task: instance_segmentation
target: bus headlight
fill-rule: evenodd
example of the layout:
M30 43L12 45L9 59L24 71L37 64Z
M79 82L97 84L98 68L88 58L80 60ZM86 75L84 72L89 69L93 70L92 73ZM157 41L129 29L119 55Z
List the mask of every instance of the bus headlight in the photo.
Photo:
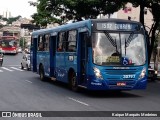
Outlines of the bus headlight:
M140 75L139 78L140 79L144 78L146 74L146 68L142 68L144 69L142 70Z
M99 69L95 67L93 68L96 78L102 79L103 81L103 78L101 74Z

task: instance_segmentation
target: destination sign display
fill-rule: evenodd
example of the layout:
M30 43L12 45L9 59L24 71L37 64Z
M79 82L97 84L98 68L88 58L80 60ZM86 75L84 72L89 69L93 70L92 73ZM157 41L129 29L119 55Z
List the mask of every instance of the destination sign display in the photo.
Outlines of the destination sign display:
M103 23L105 22L101 23L97 23L96 25L96 29L99 30L113 30L128 31L139 31L140 29L140 25L133 23L122 23L108 22Z

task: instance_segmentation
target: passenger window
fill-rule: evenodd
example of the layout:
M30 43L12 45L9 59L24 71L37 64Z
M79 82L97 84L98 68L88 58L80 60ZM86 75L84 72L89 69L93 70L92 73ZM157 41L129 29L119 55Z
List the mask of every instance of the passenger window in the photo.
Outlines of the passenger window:
M38 40L38 51L44 51L44 40L43 36L40 36Z
M76 47L77 40L77 36L76 38L77 34L77 31L75 30L71 30L73 31L69 31L68 34L68 38L67 49L68 47L67 51L70 52L76 52L77 45Z
M57 51L59 52L63 52L65 49L65 32L61 32L60 34L59 32L59 37L57 47Z
M50 36L49 35L45 35L44 39L45 37L44 44L44 51L49 51L49 40Z

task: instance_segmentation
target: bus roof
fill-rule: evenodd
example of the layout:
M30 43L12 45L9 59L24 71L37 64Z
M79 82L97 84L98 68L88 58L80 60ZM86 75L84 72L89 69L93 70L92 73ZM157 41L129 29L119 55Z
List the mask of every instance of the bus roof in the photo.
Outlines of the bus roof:
M92 29L91 28L90 26L89 28L89 23L100 22L105 22L103 21L108 22L118 22L116 21L120 22L131 23L135 23L141 25L141 24L140 22L127 20L121 19L117 19L113 18L111 19L90 19L86 20L73 23L70 23L58 26L58 27L49 28L45 29L42 29L35 31L32 32L32 36L43 34L46 34L52 32L56 32L69 30L82 27L88 26L88 28Z

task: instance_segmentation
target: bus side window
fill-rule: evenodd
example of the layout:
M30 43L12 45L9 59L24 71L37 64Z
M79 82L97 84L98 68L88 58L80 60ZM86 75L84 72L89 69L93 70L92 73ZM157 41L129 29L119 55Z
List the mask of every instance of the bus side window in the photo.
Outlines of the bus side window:
M76 41L77 37L76 39L77 33L77 31L75 30L71 30L73 31L69 31L68 34L68 40L67 49L68 47L67 51L70 52L76 52L76 46L77 48L76 43L77 39Z
M44 51L43 38L43 36L39 36L38 43L38 51Z
M64 46L65 36L65 32L61 32L60 34L59 32L59 35L57 47L57 51L59 52L63 52L64 50Z
M50 36L49 35L45 35L44 39L45 37L44 44L44 51L49 51L49 38Z

